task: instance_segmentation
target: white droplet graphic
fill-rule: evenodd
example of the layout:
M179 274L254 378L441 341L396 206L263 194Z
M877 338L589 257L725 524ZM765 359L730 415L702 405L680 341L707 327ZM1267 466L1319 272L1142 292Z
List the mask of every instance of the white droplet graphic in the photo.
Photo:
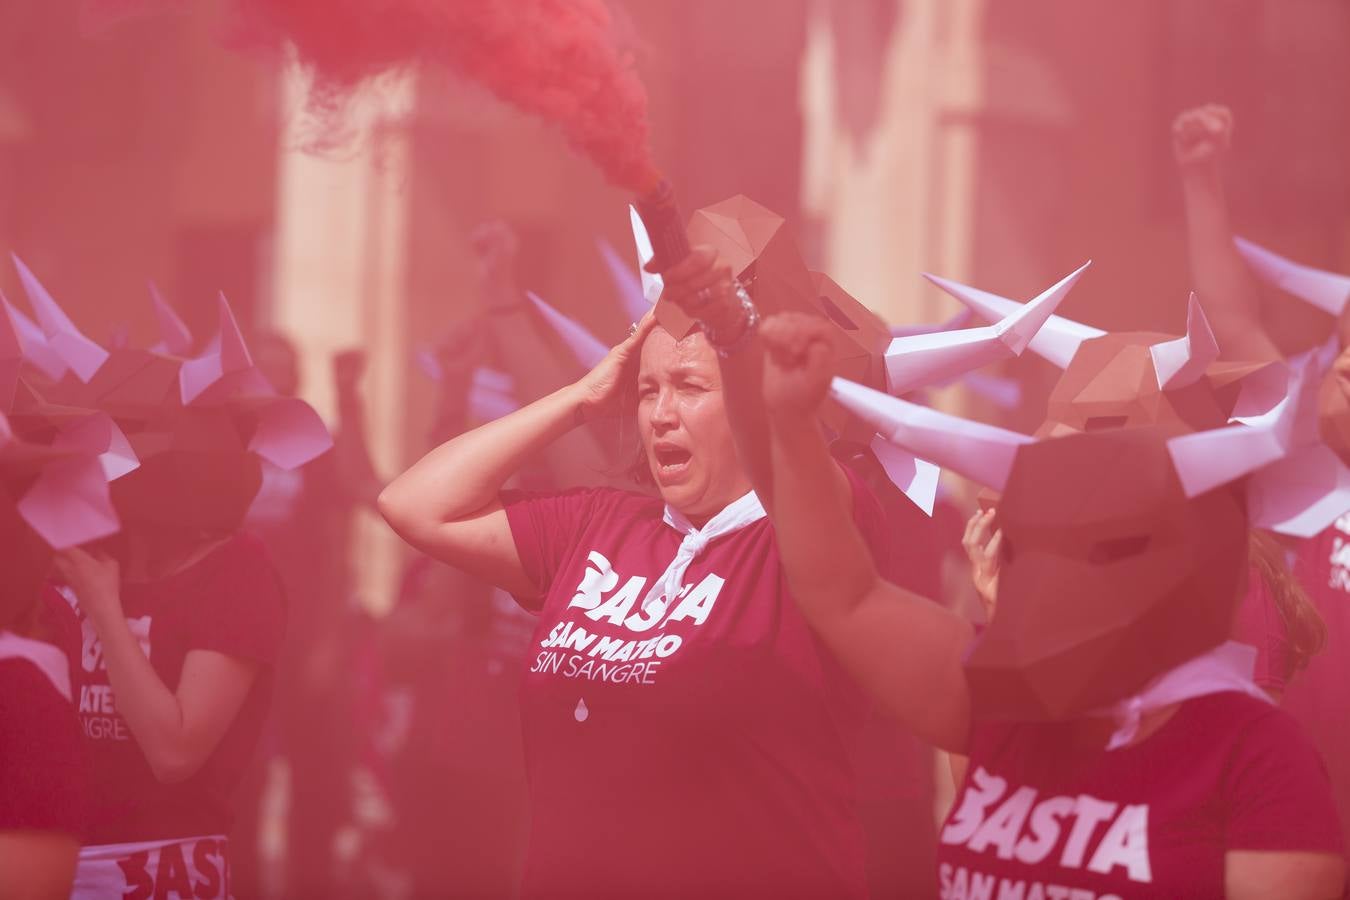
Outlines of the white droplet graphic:
M577 722L583 722L589 717L589 710L584 701L584 699L579 699L578 703L574 711L574 717Z

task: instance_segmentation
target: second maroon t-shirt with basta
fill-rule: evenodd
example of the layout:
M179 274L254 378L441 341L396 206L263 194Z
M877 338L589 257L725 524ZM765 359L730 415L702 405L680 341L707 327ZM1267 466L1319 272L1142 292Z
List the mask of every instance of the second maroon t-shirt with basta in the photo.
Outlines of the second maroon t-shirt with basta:
M1224 897L1226 854L1231 851L1340 852L1341 837L1326 772L1314 748L1288 715L1270 704L1238 692L1225 692L1187 700L1152 736L1124 748L1106 752L1102 732L1090 746L1080 723L979 723L973 728L968 773L939 837L939 898L1009 897L1081 900L1164 900Z
M856 897L866 894L862 838L848 749L868 707L859 691L810 630L789 593L772 528L767 517L711 542L684 573L684 593L666 606L642 607L647 593L675 556L682 536L663 522L659 499L598 488L553 495L503 494L512 534L526 572L540 589L540 598L520 598L541 612L523 682L522 712L533 821L524 879L526 897ZM855 519L876 550L883 526L880 506L853 476Z

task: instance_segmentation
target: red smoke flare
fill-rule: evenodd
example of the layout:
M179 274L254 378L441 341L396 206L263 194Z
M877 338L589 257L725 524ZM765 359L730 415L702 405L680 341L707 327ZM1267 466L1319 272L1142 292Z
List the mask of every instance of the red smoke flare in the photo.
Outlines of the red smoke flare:
M228 0L235 17L231 43L242 49L281 50L288 42L316 76L310 107L321 113L340 108L340 100L362 82L381 73L417 63L435 63L486 87L506 102L557 125L575 148L595 162L613 183L641 194L651 188L658 177L648 150L647 96L630 54L618 48L612 19L602 0ZM86 12L95 18L122 18L137 4L156 12L164 7L166 0L86 0Z

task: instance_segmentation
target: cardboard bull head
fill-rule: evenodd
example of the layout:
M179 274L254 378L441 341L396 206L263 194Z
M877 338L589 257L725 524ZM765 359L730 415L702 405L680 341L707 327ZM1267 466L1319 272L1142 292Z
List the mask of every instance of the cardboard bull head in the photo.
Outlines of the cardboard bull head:
M1120 427L1040 439L960 419L836 378L831 393L855 414L868 420L885 439L1002 493L1000 512L1005 548L1000 571L998 614L969 653L965 666L979 716L1020 720L1066 719L1091 712L1130 696L1156 676L1226 641L1244 585L1248 526L1241 479L1286 456L1295 442L1294 420L1308 393L1301 376L1291 379L1288 396L1267 413L1244 424L1195 433L1173 424Z
M193 338L169 306L151 289L162 338L153 350L121 349L108 353L81 336L72 338L75 327L30 273L21 268L25 286L56 337L51 344L72 358L68 368L77 375L35 388L20 381L13 403L15 424L25 435L40 435L57 427L71 409L97 409L106 413L124 432L123 449L139 460L139 469L114 485L112 498L126 527L175 528L186 534L218 535L236 531L261 481L260 459L283 468L296 468L330 448L332 439L315 411L299 398L278 396L255 367L226 299L219 297L220 334L202 354L187 357Z
M1050 397L1046 419L1036 434L1046 436L1132 425L1154 424L1194 431L1216 428L1233 419L1243 420L1269 410L1284 394L1288 372L1283 362L1219 362L1217 346L1196 296L1190 296L1186 334L1179 337L1143 332L1113 334L1055 315L1049 317L1027 348L1064 370ZM1323 381L1320 402L1304 399L1296 418L1299 437L1288 457L1254 475L1248 487L1249 515L1254 526L1297 537L1312 536L1350 509L1350 469L1333 451L1343 448L1349 459L1350 411L1331 368L1333 344L1306 353L1303 359ZM984 319L1011 315L1023 305L974 288L944 282L941 286Z
M1235 245L1254 275L1268 286L1284 291L1329 314L1342 317L1350 295L1350 276L1315 268L1298 263L1242 238L1235 238ZM1326 375L1319 395L1320 429L1323 441L1344 465L1350 465L1350 400L1347 396L1350 386L1346 368L1340 365Z
M883 374L881 360L891 337L885 324L826 275L809 271L798 250L796 240L785 219L741 194L694 212L688 227L689 243L714 246L722 259L729 263L736 278L746 287L762 316L791 310L825 316L835 324L835 358L838 371L854 379L881 387ZM657 301L655 313L659 324L672 334L682 338L696 327L696 323L673 303ZM640 257L644 235L637 234Z
M1192 294L1188 303L1187 330L1182 336L1145 332L1109 333L1057 315L1050 316L1027 348L1064 371L1052 391L1047 408L1046 427L1079 432L1137 424L1167 424L1191 430L1219 427L1233 414L1266 410L1276 401L1283 384L1281 367L1276 364L1218 362L1219 349L1197 298ZM995 321L1014 313L1021 304L980 290L949 282L938 282L941 287L985 320Z

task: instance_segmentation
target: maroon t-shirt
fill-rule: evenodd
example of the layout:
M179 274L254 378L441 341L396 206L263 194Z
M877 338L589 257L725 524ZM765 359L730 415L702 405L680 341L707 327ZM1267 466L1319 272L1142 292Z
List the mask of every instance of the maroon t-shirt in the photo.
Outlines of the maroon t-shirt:
M178 575L158 582L122 585L122 607L129 626L155 670L170 690L176 690L188 651L208 650L261 663L246 700L213 753L194 776L178 784L161 784L156 778L117 707L96 633L80 611L73 591L65 585L49 590L46 600L71 664L72 691L90 760L92 820L88 844L121 843L227 833L231 822L230 799L260 734L271 691L271 668L284 630L284 600L275 571L260 541L239 534Z
M1341 852L1341 838L1325 770L1314 748L1291 718L1274 705L1230 691L1189 700L1151 736L1137 744L1114 751L1084 749L1074 724L983 723L974 728L968 773L939 838L939 888L941 898L1009 897L1073 900L1222 898L1227 850Z
M44 661L27 658L20 651L11 655L7 649L0 649L0 832L11 830L34 830L63 832L79 838L84 835L87 817L85 761L75 712L70 700L62 695L42 667ZM11 644L18 643L11 634L0 632Z
M1313 656L1307 667L1292 677L1281 704L1303 727L1326 760L1342 822L1350 824L1350 515L1346 515L1318 535L1302 543L1294 569L1296 576L1325 622L1328 630L1327 643L1321 652Z
M855 897L865 894L864 853L848 750L867 708L859 691L813 634L790 597L768 518L712 541L687 569L684 594L658 616L642 612L642 599L675 555L682 536L663 522L661 500L616 490L596 489L549 495L504 494L503 499L520 559L543 598L521 602L541 610L522 687L522 716L533 820L524 878L525 896L546 897ZM881 509L851 474L857 524L876 548L882 531Z

